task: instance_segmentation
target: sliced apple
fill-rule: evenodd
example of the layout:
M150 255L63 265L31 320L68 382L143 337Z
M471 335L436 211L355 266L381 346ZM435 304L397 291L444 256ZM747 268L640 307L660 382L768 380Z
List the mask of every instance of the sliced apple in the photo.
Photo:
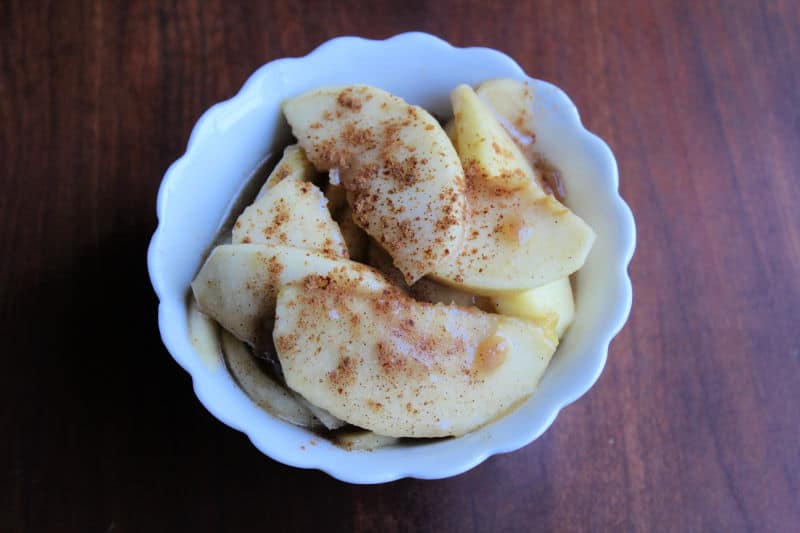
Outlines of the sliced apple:
M210 368L218 368L221 364L223 359L219 344L219 338L220 328L218 323L210 318L199 310L198 305L195 299L190 296L187 308L187 314L188 330L192 344L198 354L205 364Z
M482 82L476 90L477 95L485 102L505 129L512 135L519 145L528 145L536 138L533 129L533 105L534 95L530 84L512 79L495 79Z
M233 227L232 240L234 244L278 244L312 250L317 250L330 255L348 257L347 247L340 228L332 218L327 206L327 200L321 191L312 183L293 179L284 179L271 187L240 215Z
M595 239L595 234L589 226L551 195L545 193L537 182L531 166L486 106L468 86L459 86L452 94L457 134L456 144L467 172L468 189L467 200L469 206L468 231L462 251L449 262L437 268L431 276L445 283L476 294L490 296L500 293L531 289L568 276L582 266Z
M242 389L259 407L276 416L291 423L304 427L311 427L314 423L314 417L311 411L266 372L260 368L248 349L243 343L226 331L222 331L220 341L226 364L231 374Z
M501 314L542 322L552 321L557 335L560 339L573 320L575 312L572 289L569 278L564 278L527 291L492 297L491 301L495 311Z
M373 432L354 428L343 430L331 436L335 444L349 451L369 451L397 444L398 440L397 438L380 435Z
M536 182L543 191L554 196L563 203L566 197L566 193L564 181L560 171L549 162L545 156L535 150L535 140L533 108L533 90L528 83L510 79L497 79L483 82L476 91L481 100L491 109L495 117L518 145L530 164L534 168Z
M477 309L419 302L397 289L376 290L363 284L356 285L310 275L302 282L284 286L279 292L273 338L288 386L319 407L348 422L382 435L397 437L437 437L464 434L500 417L533 392L557 345L557 338L552 330L524 320L486 313Z
M286 180L311 181L316 175L316 170L306 156L305 151L296 143L285 148L281 159L268 177L258 194L257 199L261 196L268 190L282 181Z
M473 293L488 296L534 288L568 276L582 267L594 240L594 232L578 217L551 196L538 197L525 190L514 192L497 191L489 186L471 188L468 199L471 211L469 233L462 253L435 272L434 277L442 282Z
M320 88L286 101L283 106L284 113L297 139L316 168L321 171L337 169L353 210L354 220L389 252L409 284L431 272L461 249L465 228L464 173L455 150L439 123L426 111L384 91L364 85Z
M310 411L314 417L316 422L327 430L333 430L338 429L346 425L346 423L327 412L327 411L312 404L298 393L291 391L291 393L295 400Z
M455 146L463 165L468 179L479 179L507 190L527 189L536 184L535 172L520 149L492 112L469 85L460 85L452 92L451 97L454 113ZM533 194L544 197L544 191L534 189Z
M274 317L276 295L281 285L302 279L311 274L334 275L351 279L377 289L390 286L389 282L378 272L365 265L344 259L334 258L323 253L280 245L246 245L221 245L216 247L192 283L192 288L200 310L212 317L224 328L240 339L255 346L260 345L265 336L270 335L270 319Z

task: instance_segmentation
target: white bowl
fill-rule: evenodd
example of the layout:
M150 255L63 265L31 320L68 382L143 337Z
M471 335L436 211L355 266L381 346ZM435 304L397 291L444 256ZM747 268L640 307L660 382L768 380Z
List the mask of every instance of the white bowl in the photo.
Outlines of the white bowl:
M626 270L635 246L635 228L631 212L619 194L617 166L609 146L582 126L577 109L564 92L549 83L529 78L510 57L487 48L456 48L435 37L421 33L405 33L380 42L347 36L328 41L305 57L279 59L258 68L235 97L211 107L195 124L185 153L166 172L157 197L158 225L148 251L148 270L159 301L159 327L165 345L176 361L192 376L195 393L204 406L222 422L247 434L257 448L279 462L303 468L317 468L345 482L378 484L403 477L442 478L462 473L494 454L512 451L531 443L551 425L560 409L587 393L604 368L609 343L627 319L632 301L632 287ZM288 142L290 133L280 111L281 100L321 85L363 83L383 88L440 115L450 115L449 92L460 83L476 84L487 79L505 77L530 81L535 92L537 147L565 174L569 206L593 227L598 237L585 265L576 277L576 319L560 345L535 394L511 414L475 432L459 438L366 451L345 451L308 431L277 419L257 407L235 384L223 366L206 363L194 349L188 333L186 303L189 286L231 204L255 167Z

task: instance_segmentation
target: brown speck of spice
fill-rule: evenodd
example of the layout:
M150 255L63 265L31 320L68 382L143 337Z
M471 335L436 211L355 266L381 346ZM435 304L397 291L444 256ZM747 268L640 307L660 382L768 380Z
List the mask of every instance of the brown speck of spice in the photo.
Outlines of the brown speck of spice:
M357 97L353 95L352 88L347 88L340 92L337 98L337 102L340 106L353 111L360 111L362 104L361 100Z

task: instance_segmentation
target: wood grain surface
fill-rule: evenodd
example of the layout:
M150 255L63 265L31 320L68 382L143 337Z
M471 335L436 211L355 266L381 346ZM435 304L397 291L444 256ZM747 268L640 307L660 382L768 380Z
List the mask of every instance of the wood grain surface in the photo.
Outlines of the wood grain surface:
M388 2L77 1L47 2L8 0L0 2L0 314L3 362L0 374L0 531L235 531L266 530L441 531L797 531L800 523L800 72L800 1L694 1ZM607 367L593 390L562 412L550 430L525 449L490 459L467 474L441 481L404 480L374 487L349 486L318 472L292 469L263 457L244 436L214 419L195 399L189 377L168 355L157 334L156 303L145 269L145 249L155 225L155 194L165 168L182 153L195 120L209 105L233 95L251 72L272 58L305 54L326 39L347 33L380 39L412 28L434 33L458 45L486 45L509 53L533 76L559 84L577 103L586 126L608 141L619 161L622 191L638 221L638 248L633 262L634 304L630 321L612 345Z

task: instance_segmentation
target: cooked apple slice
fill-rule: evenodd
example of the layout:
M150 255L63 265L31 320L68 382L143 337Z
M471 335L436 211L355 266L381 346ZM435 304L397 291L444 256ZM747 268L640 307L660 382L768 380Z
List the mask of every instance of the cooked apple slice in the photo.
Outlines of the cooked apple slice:
M483 82L476 91L481 100L491 109L495 117L514 140L533 168L536 178L536 182L543 191L554 196L563 203L566 197L566 192L561 172L549 162L544 155L534 150L536 136L534 130L533 101L534 97L532 88L528 83L510 79L497 79Z
M210 318L205 314L201 312L195 299L190 297L187 307L188 323L188 330L192 344L197 353L206 365L210 368L217 368L222 362L223 358L220 350L219 341L219 336L220 328L218 323Z
M302 181L311 181L316 175L316 170L306 156L305 152L298 144L290 145L285 148L281 159L268 177L258 194L257 198L261 197L269 189L286 179Z
M542 322L552 321L557 335L560 339L573 320L575 312L572 290L569 278L563 278L534 289L493 297L491 301L495 311L501 314Z
M449 263L439 268L433 276L442 282L479 295L491 296L501 293L531 289L568 276L583 265L595 238L594 233L583 221L551 196L537 197L529 189L513 192L499 191L490 186L472 186L468 198L471 208L469 232L463 251Z
M335 417L326 411L312 404L298 393L291 391L291 393L295 400L310 411L314 417L316 422L328 430L333 430L338 429L346 425L347 423Z
M276 416L291 423L304 427L312 427L314 420L312 412L288 391L263 370L259 366L245 345L226 331L222 331L220 341L226 364L231 374L242 389L259 407Z
M380 290L319 276L309 276L302 282L284 286L279 292L273 338L288 386L319 407L348 422L382 435L398 437L436 437L465 434L503 415L533 392L557 345L557 338L552 330L521 319L486 313L477 309L419 302L395 288Z
M533 129L533 90L528 83L510 79L495 79L482 82L476 90L477 95L487 104L501 124L514 138L519 145L528 145L536 138Z
M535 180L534 172L524 156L492 114L468 86L459 86L452 94L457 134L456 143L467 173L469 214L467 235L462 251L449 262L438 267L432 277L475 294L490 296L499 293L531 289L568 276L582 266L594 241L595 235L590 227L551 195L546 194Z
M487 106L469 85L460 85L450 94L454 113L454 123L455 146L464 167L468 179L480 179L506 190L527 189L536 184L535 172L520 149ZM544 191L534 188L533 195L544 196Z
M260 345L265 335L270 335L269 321L274 315L276 294L281 285L302 279L311 274L328 275L335 271L344 276L378 289L391 286L381 274L367 266L344 259L334 258L323 253L279 245L247 245L221 245L216 247L192 283L192 288L200 309L213 318L224 328L240 339L255 346Z
M327 200L321 191L312 183L293 179L284 179L270 188L240 215L233 227L232 240L234 244L278 244L312 250L317 250L330 255L348 257L347 247L340 228L333 220L327 208Z
M354 220L389 252L410 285L461 250L465 227L464 173L457 154L438 122L426 111L384 91L364 85L320 88L283 102L284 113L299 143L319 171L337 169L353 210Z
M349 451L372 451L376 449L393 445L398 442L398 438L379 435L373 432L359 429L347 429L336 433L332 437L333 441L339 446Z

